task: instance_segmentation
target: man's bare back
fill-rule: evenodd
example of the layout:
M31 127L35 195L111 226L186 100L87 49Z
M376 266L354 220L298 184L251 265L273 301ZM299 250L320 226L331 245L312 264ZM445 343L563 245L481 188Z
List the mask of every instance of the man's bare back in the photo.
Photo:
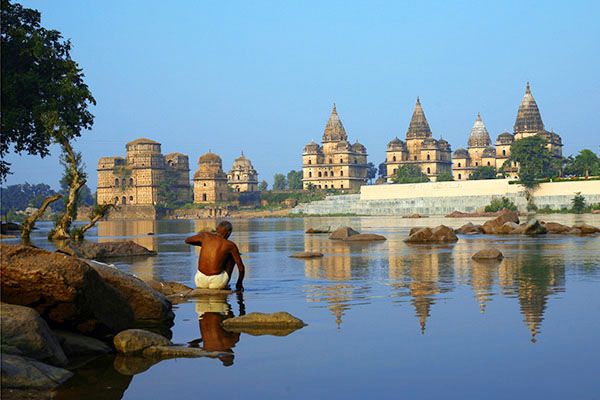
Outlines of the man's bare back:
M202 247L200 253L198 264L198 269L203 275L210 276L218 275L225 271L230 279L233 269L234 264L238 264L238 279L236 286L236 290L243 290L242 282L245 270L238 248L233 242L227 240L231 232L231 223L224 221L218 225L216 234L206 233L200 233L186 239L185 242L188 244Z

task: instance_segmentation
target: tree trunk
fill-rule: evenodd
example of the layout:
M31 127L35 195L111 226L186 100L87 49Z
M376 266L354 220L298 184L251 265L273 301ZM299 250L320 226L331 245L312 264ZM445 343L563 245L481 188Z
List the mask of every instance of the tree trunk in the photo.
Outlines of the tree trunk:
M21 226L21 240L23 245L30 245L30 233L34 226L35 222L45 211L50 204L62 198L63 197L59 194L45 199L45 200L41 207L24 221Z
M105 205L100 205L99 208L91 218L89 223L80 229L77 235L73 239L77 241L83 239L84 233L89 229L95 225L97 221L98 221L106 215L107 215L110 209L115 209L118 207L114 204L107 204Z

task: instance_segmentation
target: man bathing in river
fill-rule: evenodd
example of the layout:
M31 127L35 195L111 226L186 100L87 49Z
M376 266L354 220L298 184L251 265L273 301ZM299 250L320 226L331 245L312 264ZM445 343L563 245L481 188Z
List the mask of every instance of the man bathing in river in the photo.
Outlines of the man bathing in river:
M237 246L231 241L227 240L232 232L232 226L230 222L226 221L222 221L217 227L216 234L208 233L200 233L186 239L185 243L196 246L202 246L198 262L198 270L195 276L195 283L198 288L221 289L228 288L228 284L232 273L234 264L238 265L238 279L236 285L236 290L243 291L242 281L244 277L245 269Z

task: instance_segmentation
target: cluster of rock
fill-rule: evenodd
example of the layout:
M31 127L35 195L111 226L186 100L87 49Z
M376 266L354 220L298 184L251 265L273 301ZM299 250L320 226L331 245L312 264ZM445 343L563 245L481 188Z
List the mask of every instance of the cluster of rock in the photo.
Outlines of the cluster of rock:
M328 239L333 240L338 240L354 242L367 241L374 241L387 240L384 236L376 234L366 233L361 233L349 227L345 226L346 227L341 227L332 232Z
M404 241L408 243L450 243L458 241L458 238L453 229L444 225L440 225L434 228L424 227L416 227L411 229L409 233L409 237Z
M158 254L130 240L126 241L104 242L100 243L85 241L79 241L77 242L69 241L59 250L75 257L96 260L104 260L112 258L139 256L153 256Z
M113 336L124 330L142 327L168 336L174 319L171 302L138 278L106 264L25 246L0 244L1 266L1 304L0 312L2 323L2 389L48 389L56 386L73 375L65 368L74 357L113 351L111 344Z
M576 224L571 227L559 223L539 221L535 218L531 218L524 222L520 222L519 215L516 211L503 210L496 218L487 221L482 225L475 225L469 222L454 231L459 234L515 234L536 235L549 233L554 234L591 234L600 233L600 229L591 225L583 224Z

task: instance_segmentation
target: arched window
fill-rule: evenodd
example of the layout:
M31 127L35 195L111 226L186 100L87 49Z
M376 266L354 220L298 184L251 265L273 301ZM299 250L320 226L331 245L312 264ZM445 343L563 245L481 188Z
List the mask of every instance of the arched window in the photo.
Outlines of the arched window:
M118 197L115 197L115 203L118 203L119 199Z
M129 196L129 201L132 202L133 202L133 196Z
M317 187L320 189L323 187L320 185Z
M414 158L415 162L417 160L417 156L415 154Z
M344 175L343 171L340 171L340 176L344 176L343 173Z
M354 164L357 164L357 159L355 159L354 162Z
M430 156L431 155L427 154L427 160L430 160Z
M220 193L220 198L221 202L223 199L223 195L224 194ZM238 190L239 192L239 189Z
M459 180L463 178L462 177L461 174L458 174L458 178Z
M318 172L318 177L321 177L322 175L322 173L320 172Z
M344 188L343 184L341 184L340 187L342 190Z
M394 154L393 159L394 162L398 160L397 159L395 155Z
M328 185L324 185L324 188L327 189L328 187Z
M504 156L506 155L506 150L502 150L503 157Z
M133 184L133 178L130 178L129 181L129 185L132 186L133 186L134 182Z
M202 196L202 201L207 201L207 196L208 195L204 194Z
M312 177L312 172L309 171L308 176L311 177Z
M325 171L324 174L325 177L329 176L328 175L327 171Z
M124 195L122 198L122 205L126 205L127 203L126 197Z
M458 166L459 167L461 167L461 163L459 161Z
M341 157L340 159L340 164L344 163L343 162L343 160Z
M427 174L430 174L430 168L427 168Z
M476 162L475 165L478 166L478 162Z
M329 159L329 164L332 164L333 162L333 160L331 159Z
M490 166L490 162L488 160L487 165Z
M118 186L119 184L119 180L117 177L115 180L115 186Z
M330 174L331 177L335 176L334 175L334 171L331 171Z
M311 161L309 158L308 163L309 165L313 163Z

